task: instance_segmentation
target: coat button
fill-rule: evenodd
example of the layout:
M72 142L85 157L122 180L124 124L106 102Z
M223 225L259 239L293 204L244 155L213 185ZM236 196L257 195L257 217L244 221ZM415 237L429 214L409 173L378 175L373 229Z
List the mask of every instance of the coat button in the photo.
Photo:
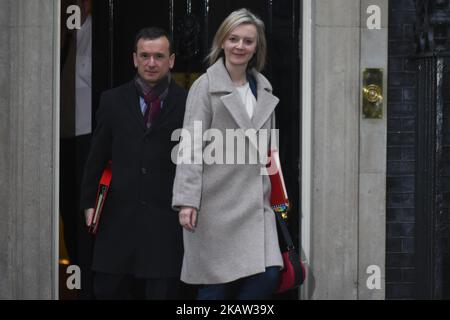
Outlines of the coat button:
M143 175L146 175L147 173L147 169L145 168L141 168L141 171Z

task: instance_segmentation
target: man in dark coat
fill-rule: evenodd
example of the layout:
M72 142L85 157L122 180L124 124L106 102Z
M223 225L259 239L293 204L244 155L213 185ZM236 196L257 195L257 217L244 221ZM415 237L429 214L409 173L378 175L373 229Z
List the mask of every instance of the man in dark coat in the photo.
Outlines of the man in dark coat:
M171 39L167 32L158 28L145 28L136 35L133 58L137 73L135 79L124 85L107 91L102 94L97 115L97 126L94 133L90 152L85 169L82 188L81 206L85 209L86 223L91 224L96 200L98 183L104 168L109 160L112 160L112 180L96 236L92 269L95 271L94 280L94 293L97 299L125 299L130 298L136 283L145 290L145 299L177 299L183 251L182 231L178 221L178 216L171 208L172 189L175 172L175 165L171 159L172 148L178 143L171 140L172 131L182 127L187 93L172 80L170 73L175 61Z

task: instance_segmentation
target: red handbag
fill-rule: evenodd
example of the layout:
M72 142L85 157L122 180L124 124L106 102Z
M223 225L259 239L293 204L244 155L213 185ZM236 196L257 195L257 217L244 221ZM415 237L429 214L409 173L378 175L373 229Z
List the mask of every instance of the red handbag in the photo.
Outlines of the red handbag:
M280 281L276 291L276 293L281 293L298 287L304 282L306 274L305 268L297 251L293 244L292 240L289 233L285 220L279 213L275 213L281 232L282 232L285 244L281 249L284 266L283 270L281 272Z
M276 293L281 293L299 286L304 282L306 275L305 267L294 245L288 229L287 224L289 206L289 202L280 163L278 151L272 149L269 153L269 165L275 170L269 175L272 189L271 192L271 205L274 210L279 229L282 234L282 241L280 241L280 247L282 254L284 265L282 272L281 270L280 281Z
M109 188L112 177L112 171L111 167L113 162L109 161L106 166L103 172L99 183L96 200L95 209L93 216L92 222L89 228L89 233L95 235L98 229L101 216L106 198Z

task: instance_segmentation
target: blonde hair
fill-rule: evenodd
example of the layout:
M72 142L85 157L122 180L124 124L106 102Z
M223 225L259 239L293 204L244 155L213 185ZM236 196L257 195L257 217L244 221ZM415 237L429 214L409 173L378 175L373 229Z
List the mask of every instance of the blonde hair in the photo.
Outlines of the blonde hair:
M258 71L263 70L266 62L267 43L266 42L264 22L262 20L247 9L243 8L233 12L223 21L215 35L209 55L207 57L210 65L213 65L219 58L225 56L221 47L223 43L229 34L238 26L242 24L251 24L255 26L257 30L257 42L256 51L250 62L249 60L248 69L253 67Z

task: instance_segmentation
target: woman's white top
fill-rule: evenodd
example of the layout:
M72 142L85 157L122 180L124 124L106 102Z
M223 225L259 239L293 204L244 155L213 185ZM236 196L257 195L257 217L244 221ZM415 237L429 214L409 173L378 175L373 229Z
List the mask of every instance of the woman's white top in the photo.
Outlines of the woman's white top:
M241 86L237 86L236 88L237 90L240 94L242 100L250 119L252 119L254 113L254 109L256 105L256 99L251 90L248 81L247 83Z

